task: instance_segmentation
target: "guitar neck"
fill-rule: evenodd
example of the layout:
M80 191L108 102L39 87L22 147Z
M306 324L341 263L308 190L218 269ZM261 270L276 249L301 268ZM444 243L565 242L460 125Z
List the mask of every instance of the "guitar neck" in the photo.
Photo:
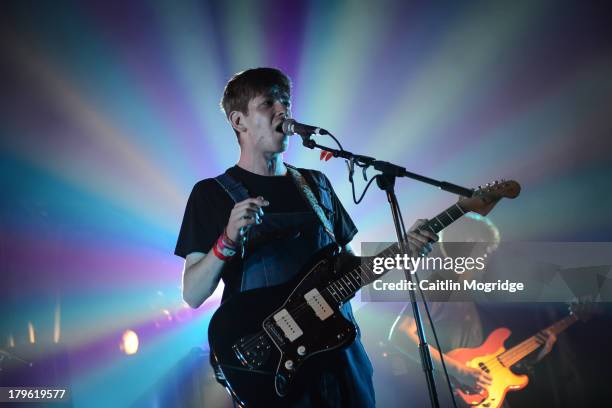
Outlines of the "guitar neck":
M519 344L508 350L498 356L500 362L506 367L510 367L517 363L542 345L546 340L546 336L545 332L549 331L554 334L558 335L578 320L577 316L575 314L571 314L560 320L543 330L530 337Z
M395 243L378 254L374 257L365 258L360 266L347 273L337 280L333 282L326 288L330 294L335 299L340 302L350 299L360 288L367 285L380 278L389 271L378 273L373 272L374 267L373 263L375 257L394 257L402 252L399 243ZM461 217L467 212L457 203L443 211L420 227L419 230L428 230L436 234Z

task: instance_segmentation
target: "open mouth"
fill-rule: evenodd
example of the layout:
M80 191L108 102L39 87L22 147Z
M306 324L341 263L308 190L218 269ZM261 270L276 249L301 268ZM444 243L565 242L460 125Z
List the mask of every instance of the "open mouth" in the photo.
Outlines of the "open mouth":
M276 128L275 127L275 131L279 133L284 134L283 131L282 126L283 122L280 122Z

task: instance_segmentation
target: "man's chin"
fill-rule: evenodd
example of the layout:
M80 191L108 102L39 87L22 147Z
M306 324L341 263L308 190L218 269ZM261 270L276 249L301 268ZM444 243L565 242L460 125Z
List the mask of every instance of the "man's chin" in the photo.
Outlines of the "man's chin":
M277 154L285 152L288 148L289 144L289 138L288 136L284 136L275 140L271 143L267 143L267 147L268 148L264 149L270 153L275 153Z

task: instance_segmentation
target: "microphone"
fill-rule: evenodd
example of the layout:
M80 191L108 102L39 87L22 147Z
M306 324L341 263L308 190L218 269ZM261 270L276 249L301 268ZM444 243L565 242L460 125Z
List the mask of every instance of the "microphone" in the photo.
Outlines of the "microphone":
M285 135L298 134L302 136L308 136L313 134L318 135L325 135L330 133L324 129L310 125L302 124L298 122L293 119L285 119L282 123L280 127Z

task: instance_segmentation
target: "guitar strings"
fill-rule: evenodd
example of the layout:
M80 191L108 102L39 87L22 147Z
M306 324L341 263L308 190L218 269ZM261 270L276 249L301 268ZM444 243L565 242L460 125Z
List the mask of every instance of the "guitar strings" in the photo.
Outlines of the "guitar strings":
M526 352L525 356L538 348L542 343L538 343L536 339L535 342L531 341L520 345L513 349L503 352L488 360L482 363L491 371L498 371L501 369L508 369L517 362L524 357L522 356L518 358L516 357ZM506 362L501 361L500 359L506 360Z
M559 322L555 323L554 327L563 329L576 322L578 318L575 314L571 314ZM512 356L510 359L511 363L510 365L514 364L522 358L522 357L515 361L517 353L520 355L524 351L520 348L520 344L516 350L512 349L499 355L506 354L506 358ZM543 338L544 332L542 331L531 337L535 337L536 344L534 349L530 350L529 353L545 343L545 339ZM532 345L535 343L526 343L526 345Z
M542 345L545 341L539 338L534 339L530 339L530 341L525 344L519 346L515 349L508 350L510 352L500 354L500 357L505 359L508 367L513 365L527 355Z

